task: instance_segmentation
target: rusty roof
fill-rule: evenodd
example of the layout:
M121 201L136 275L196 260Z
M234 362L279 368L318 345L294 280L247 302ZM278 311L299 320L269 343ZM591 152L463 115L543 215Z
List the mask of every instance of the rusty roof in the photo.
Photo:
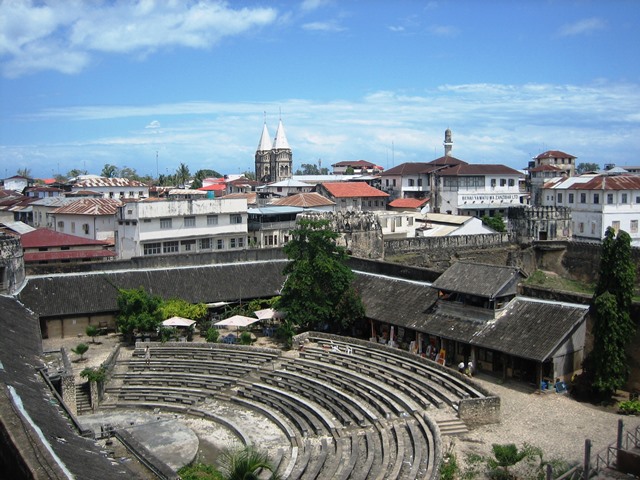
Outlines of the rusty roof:
M24 253L24 259L25 263L48 261L79 260L89 260L114 258L118 255L114 251L105 249L91 250L78 249L76 250L59 250L49 251L27 252Z
M456 165L438 172L438 175L443 176L454 176L477 175L522 175L522 173L508 166L500 164L459 164L461 165Z
M132 180L125 178L115 178L97 177L95 178L90 178L79 180L74 184L73 188L84 188L107 187L148 187L145 183L136 180Z
M571 158L573 159L578 158L574 156L561 151L554 150L550 150L542 153L541 153L535 157L536 160L540 160L550 158Z
M110 243L98 240L91 239L63 233L46 228L39 228L27 233L21 235L21 241L23 248L67 247L75 246L102 245L110 245Z
M308 193L300 193L277 199L271 202L270 205L281 206L292 206L306 208L335 205L335 202L315 192L310 192Z
M640 176L631 174L627 175L617 175L613 176L605 175L599 175L584 183L576 183L568 187L568 189L575 190L640 190Z
M397 199L389 203L389 207L394 208L409 208L413 209L420 208L426 204L430 200L427 198L420 199L410 198L404 198L402 199Z
M66 214L89 215L115 215L118 207L122 205L121 201L115 199L103 198L81 198L76 201L52 210L51 214Z

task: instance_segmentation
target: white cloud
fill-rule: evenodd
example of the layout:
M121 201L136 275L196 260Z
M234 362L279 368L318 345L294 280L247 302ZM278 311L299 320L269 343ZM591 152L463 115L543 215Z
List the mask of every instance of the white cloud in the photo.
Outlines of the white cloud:
M246 33L274 22L277 16L276 10L271 8L235 8L222 1L180 2L156 2L144 0L122 2L100 1L96 2L74 1L45 4L33 1L16 1L0 2L0 58L4 64L2 73L10 78L41 70L51 69L66 73L76 73L86 66L92 54L103 52L146 54L165 47L178 46L190 48L208 48L215 45L222 38Z
M561 36L572 36L590 34L596 31L606 29L606 22L600 18L592 17L594 18L583 19L573 23L564 25L559 29L558 34Z
M301 25L303 29L311 31L334 32L338 32L346 30L345 27L341 26L336 20L331 20L323 22L312 22Z
M472 163L501 163L522 169L531 157L547 149L559 149L580 157L579 161L600 163L611 161L620 165L635 163L640 144L640 86L636 84L610 84L601 81L591 85L526 84L522 85L486 84L443 85L436 89L420 92L378 91L354 102L344 101L316 102L298 99L280 100L274 104L240 102L236 103L190 102L141 106L97 106L61 108L42 111L36 116L20 118L21 123L33 122L34 128L54 121L60 125L69 125L70 138L54 144L43 142L38 145L6 145L0 152L0 164L17 165L24 159L42 159L42 167L47 175L59 159L63 173L74 168L84 168L73 163L79 158L95 160L91 171L99 172L105 163L131 166L145 174L158 150L162 161L172 172L182 160L194 171L200 168L212 168L222 172L235 173L239 165L242 170L251 167L263 120L263 111L267 111L267 122L273 134L280 106L288 139L294 151L294 168L322 157L323 166L349 159L365 159L387 166L407 161L428 161L442 154L443 131L449 126L453 131L455 156ZM129 132L122 130L122 125L139 123L141 117L147 126ZM75 137L88 126L97 126L84 138ZM94 120L76 128L76 121ZM28 165L39 176L39 165Z

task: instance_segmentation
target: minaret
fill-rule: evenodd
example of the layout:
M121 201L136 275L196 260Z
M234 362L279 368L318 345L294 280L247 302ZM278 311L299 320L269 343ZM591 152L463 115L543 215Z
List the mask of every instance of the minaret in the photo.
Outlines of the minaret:
M444 146L445 157L447 157L451 156L451 152L453 144L452 137L452 133L451 131L448 127L445 131L445 139L443 144Z
M271 151L271 166L272 172L271 177L272 181L281 181L292 177L292 151L287 140L282 120L280 119L274 140L273 147Z
M271 176L271 154L272 146L270 137L265 120L263 127L262 134L255 155L255 172L256 178L259 182L268 183L272 181Z

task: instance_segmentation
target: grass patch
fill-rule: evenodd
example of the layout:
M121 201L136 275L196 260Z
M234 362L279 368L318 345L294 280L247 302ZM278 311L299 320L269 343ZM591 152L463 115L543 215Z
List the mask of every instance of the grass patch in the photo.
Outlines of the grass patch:
M528 277L524 283L527 285L535 286L539 286L555 290L572 292L591 295L594 293L595 287L596 285L563 278L555 274L540 270L536 270L533 274Z

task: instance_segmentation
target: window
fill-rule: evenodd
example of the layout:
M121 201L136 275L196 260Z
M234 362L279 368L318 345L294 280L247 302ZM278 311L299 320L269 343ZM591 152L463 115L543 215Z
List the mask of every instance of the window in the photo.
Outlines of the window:
M368 207L372 207L372 200L368 200Z
M57 227L61 230L64 230L64 222L62 221L58 221L57 223Z
M175 253L179 252L179 242L177 241L172 241L168 242L164 242L163 245L163 253Z
M568 196L568 202L571 204L575 203L574 202L574 195L573 193L569 193Z
M392 182L393 187L396 187L396 179L393 179Z
M598 193L594 193L593 196L593 203L595 204L599 204L599 195Z
M579 224L579 233L584 233L584 224L585 223L581 222Z
M184 227L195 227L196 225L196 220L194 216L189 216L191 217L184 217Z
M630 225L630 233L638 233L638 220L631 220Z
M143 254L146 255L151 255L160 254L161 252L161 244L159 243L149 243L143 245Z
M212 225L217 225L218 223L218 216L216 215L207 215L207 225L211 226Z
M585 202L586 204L586 193L580 193L580 203L584 204Z
M129 196L130 198L134 198L135 196L135 192L133 191L129 191Z
M385 184L388 188L389 184L389 179L385 179Z
M613 204L614 202L614 197L612 193L608 193L607 196L607 204Z
M125 192L124 191L120 191L119 197L120 196L122 199L125 195Z
M160 221L160 228L163 229L171 229L172 227L172 219L170 218L161 218Z
M244 239L245 238L242 237L238 238L238 248L244 248Z
M596 231L596 223L592 221L591 224L591 234L594 235L595 235Z
M422 186L423 182L421 178L420 177L417 181L417 185L420 187Z
M230 223L233 224L241 224L242 222L242 216L239 214L231 214L230 217Z
M490 184L491 188L495 188L497 183L496 179L491 179Z
M510 187L514 187L515 185L515 180L513 179L508 179L508 186Z
M224 239L218 239L216 244L216 248L219 250L225 249L224 248Z
M84 233L84 234L88 234L89 232L89 224L84 224L82 225L82 229Z
M75 222L71 222L71 233L74 234L76 229L75 228Z
M636 204L640 204L640 196L636 196L635 201Z
M144 192L143 191L139 191L138 194L139 197L143 197L144 196Z
M212 248L212 243L211 238L204 238L199 240L199 248L202 250L208 250Z
M144 220L143 218L143 223L151 223L151 219L145 218Z
M628 194L626 193L622 193L621 196L621 203L624 204L628 203Z
M236 248L236 240L235 238L231 238L230 241L230 248Z
M563 199L563 194L561 193L557 193L557 203L562 203Z
M109 192L109 198L114 198L114 192Z
M185 240L181 242L184 251L194 251L195 249L195 240Z
M280 193L283 191L283 187L277 187L277 192Z
M506 179L501 178L500 181L500 186L502 187L506 186Z
M408 179L408 186L413 187L414 185L414 179Z
M617 234L619 232L620 228L620 221L612 221L612 227L616 233Z

